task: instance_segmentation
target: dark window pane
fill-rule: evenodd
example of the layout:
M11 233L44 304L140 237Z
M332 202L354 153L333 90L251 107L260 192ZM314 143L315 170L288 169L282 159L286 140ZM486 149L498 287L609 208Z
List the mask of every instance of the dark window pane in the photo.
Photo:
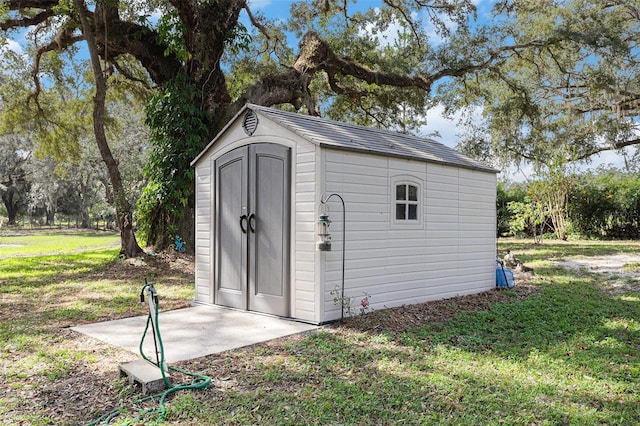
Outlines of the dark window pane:
M406 185L397 185L396 188L396 200L406 200Z
M405 210L405 204L396 204L396 220L404 220L406 219Z
M417 205L409 205L408 208L408 219L411 220L417 220Z
M408 190L409 196L408 194L408 199L412 201L417 201L417 188L416 186L408 185Z

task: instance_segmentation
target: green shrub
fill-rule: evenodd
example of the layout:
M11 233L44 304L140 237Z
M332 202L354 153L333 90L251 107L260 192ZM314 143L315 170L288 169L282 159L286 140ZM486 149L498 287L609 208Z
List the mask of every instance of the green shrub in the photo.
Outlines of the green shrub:
M590 173L581 175L577 180L577 187L570 200L570 217L575 231L586 236L627 239L635 239L640 237L640 181L636 174L625 174L616 170L612 170L596 174Z
M509 207L510 203L524 203L526 195L526 187L522 184L511 184L504 182L499 182L497 186L496 208L497 218L497 235L500 236L511 235L513 231L511 228L511 222L515 220L513 211Z

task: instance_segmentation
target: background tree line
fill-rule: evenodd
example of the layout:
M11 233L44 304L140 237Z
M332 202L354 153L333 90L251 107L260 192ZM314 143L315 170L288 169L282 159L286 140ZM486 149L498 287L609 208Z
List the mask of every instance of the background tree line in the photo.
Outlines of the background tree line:
M558 189L558 183L551 180L536 180L525 183L499 183L497 194L498 236L526 236L538 239L549 237L562 239L573 238L635 239L640 238L640 177L638 173L621 171L615 168L600 168L596 171L571 174L564 177L562 187ZM562 216L562 220L554 220L554 216Z
M116 220L112 187L95 145L88 130L75 147L77 152L73 159L59 157L49 151L53 147L34 144L35 136L28 132L0 134L0 199L0 219L3 225L53 226L63 221L70 225L81 228L95 227L98 222L115 230ZM149 149L148 142L148 129L144 124L143 112L140 106L117 103L110 105L113 115L110 130L114 137L114 150L121 159L119 164L131 203L135 203L145 184L142 169L147 162Z

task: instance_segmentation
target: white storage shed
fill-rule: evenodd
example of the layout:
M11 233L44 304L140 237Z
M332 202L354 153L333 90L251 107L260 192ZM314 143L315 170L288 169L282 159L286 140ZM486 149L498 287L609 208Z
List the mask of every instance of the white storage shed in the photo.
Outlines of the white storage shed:
M344 284L344 297L353 298L356 304L367 296L371 308L379 309L485 291L495 287L496 229L496 170L429 139L342 123L249 104L242 109L192 163L196 170L196 302L217 305L293 318L316 324L341 318L341 305L334 300ZM317 250L317 220L324 211L331 219L332 251ZM345 223L340 197L345 201Z

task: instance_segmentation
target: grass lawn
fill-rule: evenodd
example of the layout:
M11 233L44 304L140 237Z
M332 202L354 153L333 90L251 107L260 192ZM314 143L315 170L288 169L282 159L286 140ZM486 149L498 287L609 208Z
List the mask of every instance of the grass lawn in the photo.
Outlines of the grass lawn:
M315 332L281 339L238 350L178 363L177 367L211 376L214 381L208 390L179 392L171 396L163 424L394 425L489 425L497 424L526 425L640 425L640 281L637 262L627 265L617 274L596 273L585 269L569 270L557 266L555 260L621 254L640 254L639 242L545 242L539 246L526 241L500 241L500 251L509 248L535 270L535 276L514 289L368 314ZM84 245L67 251L55 244L20 257L20 252L0 256L0 408L0 424L83 424L138 397L116 372L119 361L132 359L129 354L68 330L71 325L144 313L136 300L145 276L158 283L163 310L182 306L193 297L193 276L184 258L150 258L134 261L117 261L118 247ZM9 244L0 233L0 245ZM126 415L115 424L127 424Z
M61 231L39 232L23 232L17 233L0 233L0 258L7 257L23 257L34 256L40 254L67 254L82 251L97 250L107 248L119 248L120 242L116 234L109 232L67 232Z

